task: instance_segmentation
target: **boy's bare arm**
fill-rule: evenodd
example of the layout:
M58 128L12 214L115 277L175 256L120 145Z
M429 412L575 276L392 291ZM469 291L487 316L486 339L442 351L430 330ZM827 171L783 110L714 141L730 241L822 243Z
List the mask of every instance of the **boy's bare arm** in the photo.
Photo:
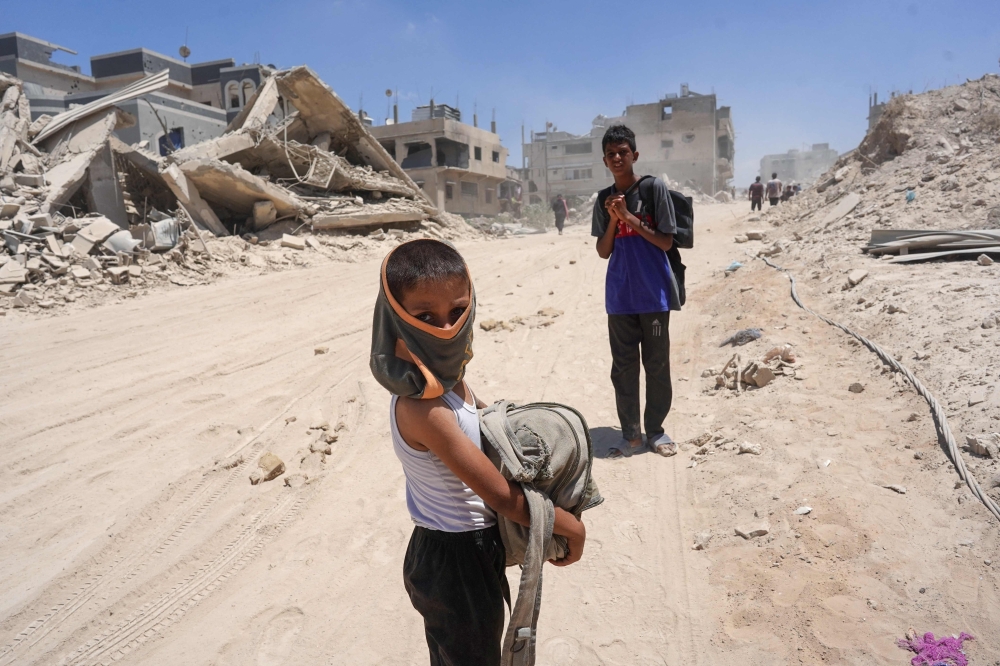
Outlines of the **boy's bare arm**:
M489 459L461 430L450 408L439 399L419 400L401 398L397 401L396 414L397 426L405 441L422 445L436 454L452 472L475 492L488 506L508 519L525 526L530 525L530 516L526 499L520 485L504 478ZM578 561L582 555L586 531L581 520L557 506L554 533L567 537L570 552L565 559L552 563L563 566Z
M610 217L608 225L603 235L598 239L596 248L599 256L603 259L609 258L614 248L615 239L617 231L618 220L618 216L614 208L609 204L612 197L611 196L605 205Z

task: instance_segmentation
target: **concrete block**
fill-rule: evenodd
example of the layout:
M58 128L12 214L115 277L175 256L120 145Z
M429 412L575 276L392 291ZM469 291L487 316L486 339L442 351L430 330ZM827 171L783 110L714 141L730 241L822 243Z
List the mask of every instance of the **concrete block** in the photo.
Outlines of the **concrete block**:
M258 469L251 474L250 480L253 485L272 480L285 472L285 465L283 461L271 452L265 452L258 461Z
M13 176L14 181L17 185L38 188L45 186L45 180L44 176L38 174L16 173Z
M124 266L115 266L107 269L107 272L110 276L112 284L123 284L127 282L129 278L129 268Z
M280 246L299 250L303 250L307 247L304 239L286 234L282 235Z
M266 200L256 202L253 207L253 217L255 228L260 229L272 224L277 219L277 211L273 202Z

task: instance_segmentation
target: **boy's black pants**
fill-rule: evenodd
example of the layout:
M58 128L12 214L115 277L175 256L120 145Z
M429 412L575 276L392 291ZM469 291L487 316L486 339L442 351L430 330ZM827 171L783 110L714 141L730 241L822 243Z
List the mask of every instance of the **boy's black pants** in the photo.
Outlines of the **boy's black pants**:
M423 616L431 666L499 666L505 614L504 603L510 604L510 593L505 571L506 559L505 549L497 526L475 531L452 533L418 527L413 531L404 560L404 584L413 606Z
M672 400L669 353L669 312L626 315L607 315L612 358L611 378L615 391L618 414L624 439L634 440L641 435L639 415L640 409L640 358L646 374L646 400L643 423L646 435L651 438L663 433L663 423L670 409Z

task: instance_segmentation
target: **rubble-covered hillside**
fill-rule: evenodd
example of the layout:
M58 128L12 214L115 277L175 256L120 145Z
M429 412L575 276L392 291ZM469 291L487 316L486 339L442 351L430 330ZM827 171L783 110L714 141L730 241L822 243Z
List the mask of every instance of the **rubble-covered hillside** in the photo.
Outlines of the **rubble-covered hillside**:
M922 379L947 409L951 426L960 442L1000 431L1000 264L1000 248L983 243L967 253L931 260L911 252L907 254L864 252L872 239L906 237L905 230L983 231L986 238L1000 229L1000 76L986 75L982 79L922 94L892 98L879 121L857 149L842 156L816 186L785 203L748 217L748 233L736 238L738 248L766 255L798 276L800 292L807 303L883 345ZM973 456L970 468L994 497L1000 497L1000 460ZM830 382L851 383L845 378L831 377ZM882 367L875 355L872 364Z
M108 293L131 296L158 284L190 285L233 272L279 269L320 259L364 257L381 240L399 240L414 234L451 238L471 230L461 219L437 210L349 109L309 68L299 67L274 73L262 84L223 136L158 156L142 145L124 145L113 132L136 121L114 105L166 86L166 72L150 76L104 98L53 117L44 115L32 122L29 103L20 80L0 73L0 315L9 308L50 309L70 303L88 303L106 298ZM354 238L336 238L347 230Z

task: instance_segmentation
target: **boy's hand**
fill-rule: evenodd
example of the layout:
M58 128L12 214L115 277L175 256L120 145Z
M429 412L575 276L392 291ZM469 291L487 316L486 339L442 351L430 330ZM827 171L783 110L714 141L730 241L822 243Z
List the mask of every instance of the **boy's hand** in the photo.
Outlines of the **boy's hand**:
M624 195L619 194L609 196L605 203L605 207L609 214L612 222L616 224L620 221L623 221L622 215L619 211L624 208L627 211L624 200Z
M572 514L556 506L556 523L554 531L567 539L567 554L561 559L548 561L555 566L567 566L576 562L582 558L586 537L586 530L582 521Z

